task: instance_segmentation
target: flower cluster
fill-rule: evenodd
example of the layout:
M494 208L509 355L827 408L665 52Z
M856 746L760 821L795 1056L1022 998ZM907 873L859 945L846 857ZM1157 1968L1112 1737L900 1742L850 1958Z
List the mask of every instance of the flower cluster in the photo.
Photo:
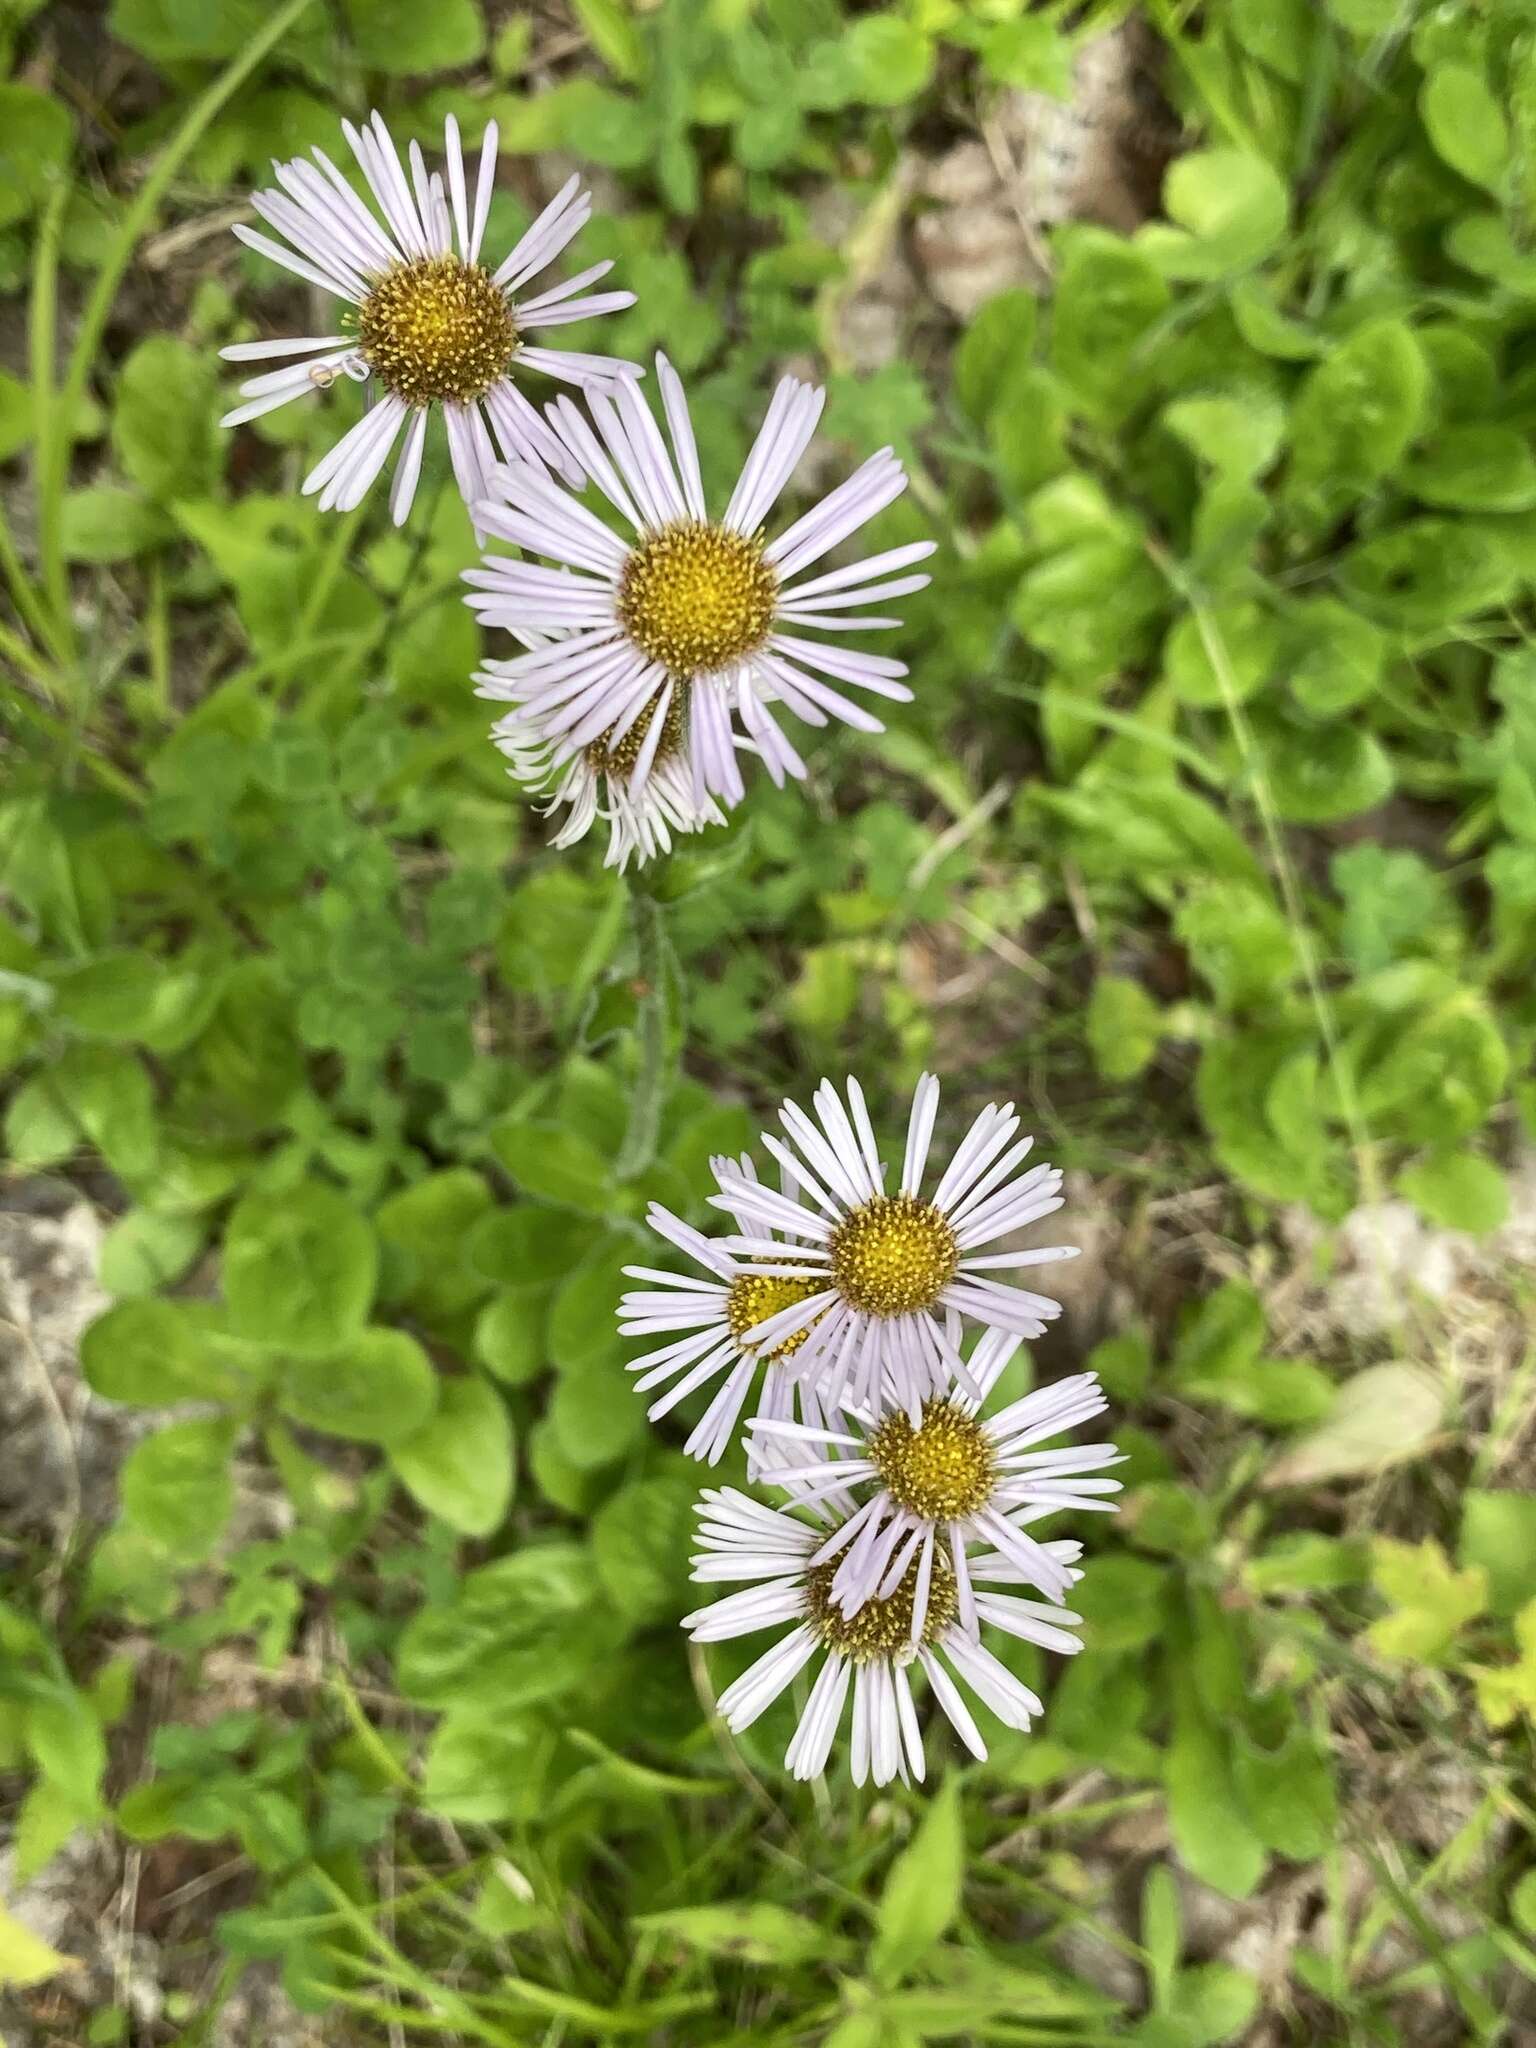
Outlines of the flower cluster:
M880 450L818 503L770 537L766 523L813 439L826 393L788 376L780 382L723 511L711 517L686 395L674 368L658 354L654 377L666 434L639 389L640 364L529 343L529 335L630 307L634 293L590 290L612 267L604 261L528 298L520 294L566 249L590 216L591 200L573 176L493 271L481 256L495 180L498 131L488 124L471 188L456 121L445 123L446 181L412 141L405 166L380 114L360 128L342 124L376 213L322 151L274 167L277 189L255 193L251 205L282 242L240 225L245 243L344 304L337 333L227 347L229 360L294 359L250 378L224 424L239 424L344 377L366 385L375 401L303 481L324 510L358 507L400 443L389 500L396 524L406 519L419 483L429 412L442 409L454 475L478 533L512 545L523 558L491 553L467 578L472 609L519 644L516 656L488 660L475 677L479 693L508 707L492 733L518 780L567 815L554 843L571 844L601 816L609 827L608 863L621 867L668 852L675 838L721 822L746 791L738 755L756 755L777 785L807 771L775 708L813 726L835 719L869 733L883 728L861 697L908 700L902 662L841 641L901 624L873 608L926 586L928 575L910 573L934 545L913 542L828 571L816 566L903 493L907 475L891 449ZM521 388L529 372L576 386L540 411Z
M684 388L664 354L648 387L640 364L530 344L531 335L630 306L632 293L594 290L609 263L524 297L590 217L590 200L572 177L494 269L481 260L496 176L496 127L488 125L472 180L452 117L445 126L445 171L430 171L415 141L404 162L378 114L344 132L374 210L322 151L281 165L252 206L282 243L241 226L241 240L345 305L336 333L226 348L233 360L283 360L245 383L232 425L347 377L368 387L371 405L304 480L324 509L358 507L397 447L390 510L403 523L416 496L430 411L441 408L453 472L478 534L507 545L467 574L470 608L519 647L476 672L478 693L507 707L493 733L516 778L566 815L554 843L565 846L606 820L609 865L649 860L725 815L745 794L741 755L756 756L777 786L807 771L782 719L881 730L867 699L908 700L904 664L847 640L901 624L885 606L924 587L931 541L909 542L830 569L826 559L904 492L907 476L891 449L878 451L798 518L774 515L818 428L825 392L789 376L779 383L723 510L712 511ZM1001 1276L1072 1255L1072 1247L1010 1248L1015 1235L1061 1207L1059 1171L1025 1163L1032 1144L1011 1104L984 1109L939 1174L929 1172L940 1086L924 1075L913 1099L898 1173L881 1151L860 1084L821 1084L808 1111L789 1101L763 1146L778 1175L769 1186L750 1157L714 1160L715 1204L734 1228L713 1238L654 1206L651 1227L698 1271L631 1266L621 1331L658 1342L631 1366L654 1419L708 1388L687 1451L717 1463L757 1392L745 1437L748 1478L785 1496L776 1509L732 1488L703 1494L694 1577L739 1588L686 1618L697 1641L781 1631L718 1703L731 1729L744 1729L818 1658L786 1763L799 1778L822 1772L851 1690L855 1780L924 1775L914 1672L972 1753L987 1753L961 1685L1010 1727L1027 1729L1042 1703L982 1639L982 1627L1066 1654L1080 1646L1069 1596L1082 1546L1031 1533L1045 1516L1112 1506L1114 1446L1047 1447L1106 1406L1091 1373L986 1408L1021 1342L1042 1335L1059 1304ZM529 373L573 385L539 410L522 387Z
M936 1180L928 1171L940 1086L926 1074L915 1089L898 1178L887 1169L859 1082L821 1083L809 1110L784 1102L780 1137L763 1134L779 1187L765 1185L750 1158L713 1160L714 1196L736 1229L712 1239L655 1205L650 1226L701 1272L635 1266L619 1312L623 1334L664 1341L631 1362L641 1392L664 1389L648 1411L654 1421L699 1389L713 1390L685 1449L717 1463L756 1390L746 1441L749 1476L787 1498L773 1509L732 1488L703 1494L694 1578L744 1587L685 1619L695 1640L716 1641L774 1628L784 1632L718 1702L731 1729L747 1728L816 1657L822 1659L785 1761L797 1778L823 1771L851 1688L853 1778L923 1777L925 1760L911 1677L918 1670L963 1743L979 1758L987 1754L961 1682L1007 1726L1027 1730L1042 1703L982 1640L982 1625L1059 1653L1077 1650L1080 1616L1065 1605L1082 1546L1032 1535L1034 1524L1065 1509L1107 1510L1120 1482L1103 1474L1118 1458L1111 1443L1048 1448L1049 1440L1101 1414L1106 1404L1094 1374L1077 1374L986 1412L989 1398L1024 1338L1041 1335L1059 1304L994 1276L1073 1256L1071 1246L986 1250L1062 1206L1058 1170L1024 1164L1032 1144L1011 1104L983 1109Z

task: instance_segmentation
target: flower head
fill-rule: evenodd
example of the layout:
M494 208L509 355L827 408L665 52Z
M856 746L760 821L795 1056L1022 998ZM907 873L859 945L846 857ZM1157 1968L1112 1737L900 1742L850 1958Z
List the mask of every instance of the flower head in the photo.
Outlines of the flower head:
M687 1453L716 1464L723 1455L760 1371L759 1414L791 1418L798 1392L801 1415L814 1426L826 1419L813 1387L797 1385L787 1365L807 1339L798 1331L776 1346L760 1347L754 1340L760 1326L814 1289L815 1276L787 1271L771 1276L748 1272L721 1246L653 1202L646 1218L652 1229L705 1270L706 1278L642 1266L625 1267L627 1276L651 1283L647 1289L626 1292L619 1305L619 1331L626 1336L667 1336L668 1341L629 1364L638 1392L667 1387L647 1412L656 1421L697 1388L720 1381L704 1415L684 1445ZM750 1158L711 1161L717 1176L728 1167L749 1182L756 1179ZM766 1462L796 1462L774 1444L754 1452L754 1469Z
M692 1562L695 1581L743 1583L744 1588L686 1616L684 1626L696 1641L720 1641L775 1627L787 1631L719 1697L719 1711L735 1732L750 1726L815 1658L822 1660L784 1762L797 1779L814 1778L824 1770L852 1690L851 1771L855 1783L925 1776L925 1758L911 1678L920 1669L944 1714L973 1756L984 1760L987 1747L956 1681L961 1681L1007 1726L1025 1731L1043 1710L1040 1700L980 1641L976 1623L965 1624L960 1586L945 1552L935 1552L918 1618L919 1566L915 1557L889 1587L850 1617L833 1596L834 1565L817 1561L823 1534L787 1511L769 1509L736 1490L707 1490L699 1505L700 1547ZM989 1591L986 1618L1017 1637L1069 1655L1081 1646L1072 1631L1082 1617L1066 1609ZM968 1582L979 1587L1020 1583L1015 1566L998 1554L969 1559ZM1075 1581L1080 1545L1065 1541L1043 1546L1064 1581Z
M1097 1475L1120 1458L1111 1442L1040 1449L1043 1442L1102 1413L1107 1405L1095 1375L1086 1372L1031 1392L985 1420L962 1393L926 1401L916 1422L898 1406L873 1423L847 1421L841 1430L777 1417L756 1419L752 1434L813 1454L798 1464L786 1458L763 1468L763 1476L804 1503L863 1495L862 1505L846 1507L839 1527L814 1555L813 1564L829 1573L827 1598L847 1618L912 1580L911 1639L919 1641L933 1587L951 1586L961 1622L972 1630L993 1596L975 1592L967 1564L967 1543L989 1542L1020 1578L1059 1603L1073 1578L1027 1530L1031 1523L1064 1509L1111 1511L1121 1482ZM990 1332L971 1359L972 1372L989 1391L1020 1340Z
M686 690L694 793L735 803L744 792L733 731L734 718L776 782L805 773L804 763L766 708L776 701L810 724L825 725L832 716L864 731L880 731L881 722L837 685L905 702L902 662L805 636L805 631L852 633L896 627L899 619L869 614L871 604L921 589L930 578L901 573L934 551L932 542L914 543L808 578L802 573L901 495L906 473L890 448L880 451L821 502L770 541L762 526L812 438L825 393L788 377L781 381L724 514L710 518L686 398L672 366L659 354L656 375L672 447L632 383L586 393L591 421L565 396L549 408L549 419L574 464L584 470L635 536L627 542L533 464L511 461L493 477L494 496L476 509L484 530L556 566L493 555L468 576L471 606L489 624L564 635L557 645L501 664L494 692L533 711L576 746L641 725L647 734L630 775L637 788L650 769L650 734Z
M659 727L648 774L636 788L630 773L649 727L638 724L617 740L605 733L581 747L547 733L535 712L514 707L491 728L493 741L510 763L509 772L530 791L543 797L545 812L564 809L569 813L550 841L558 849L578 842L600 818L608 825L609 841L604 863L621 871L668 853L675 838L727 823L725 814L711 798L696 801L687 749L686 695L675 695ZM499 664L489 661L476 675L477 682L494 682ZM528 632L519 635L526 645L548 645L546 637Z
M900 1181L891 1193L861 1087L849 1077L845 1103L828 1079L812 1099L816 1119L786 1100L780 1118L787 1143L767 1133L762 1140L781 1168L786 1192L779 1194L725 1164L710 1202L750 1221L722 1246L748 1273L769 1276L791 1271L813 1286L758 1327L754 1342L775 1348L805 1333L792 1365L796 1377L815 1380L823 1406L880 1413L894 1399L917 1428L929 1399L945 1400L956 1384L975 1400L980 1391L958 1348L966 1319L1018 1338L1035 1338L1059 1311L1058 1302L989 1277L996 1270L1027 1267L1076 1255L1069 1245L985 1254L982 1248L1062 1207L1060 1171L1045 1165L1017 1172L1034 1140L1015 1138L1021 1121L1011 1105L991 1105L978 1115L930 1196L922 1190L940 1092L936 1078L924 1074L913 1097ZM789 1258L773 1233L791 1243Z
M559 255L590 217L591 201L572 177L493 272L480 259L495 176L498 128L487 125L471 200L457 121L445 122L446 189L442 172L428 173L419 143L409 145L410 182L383 119L376 111L363 128L342 127L378 212L373 214L324 152L273 165L279 189L256 192L251 206L284 242L239 225L233 232L249 246L349 305L337 334L231 346L221 353L232 361L303 358L242 384L243 402L221 424L236 425L345 376L379 385L379 399L304 480L323 508L350 509L361 503L406 428L389 501L397 525L409 512L420 474L428 412L441 406L458 488L470 506L483 497L499 454L581 484L582 470L518 386L522 371L537 371L575 384L640 374L624 360L529 345L528 335L630 306L635 294L588 290L613 266L605 261L531 298L517 295Z

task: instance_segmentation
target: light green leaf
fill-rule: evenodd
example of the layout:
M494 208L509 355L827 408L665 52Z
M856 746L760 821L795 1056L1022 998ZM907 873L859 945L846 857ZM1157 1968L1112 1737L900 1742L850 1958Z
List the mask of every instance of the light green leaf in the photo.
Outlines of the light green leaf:
M1356 1373L1340 1387L1331 1416L1281 1451L1264 1473L1260 1483L1270 1488L1306 1486L1340 1478L1379 1472L1420 1452L1438 1429L1443 1411L1443 1394L1435 1382L1419 1368L1403 1363L1382 1363Z
M375 1237L354 1207L334 1189L315 1183L280 1193L252 1192L237 1205L230 1220L224 1247L223 1279L233 1327L239 1334L274 1347L312 1357L336 1350L362 1329L374 1294L378 1258Z
M64 173L74 142L74 121L61 96L46 94L21 83L0 84L0 229L25 219L42 201L55 179Z
M1509 132L1501 104L1482 75L1469 64L1447 63L1432 68L1420 93L1420 108L1426 132L1440 157L1464 177L1497 193L1501 188L1510 150Z
M413 1434L390 1445L390 1462L397 1476L424 1508L464 1535L484 1537L500 1526L511 1500L514 1480L512 1427L506 1408L493 1389L480 1379L466 1376L442 1381L435 1415Z
M839 1945L816 1922L764 1900L740 1900L633 1916L632 1926L647 1933L658 1934L699 1954L752 1965L790 1968L822 1958Z
M1411 1165L1398 1178L1399 1189L1425 1216L1447 1228L1483 1235L1499 1228L1509 1215L1509 1191L1506 1177L1492 1161L1475 1153L1459 1150L1428 1155Z
M1140 983L1124 976L1100 975L1095 980L1087 1014L1087 1037L1097 1069L1106 1080L1127 1081L1143 1071L1155 1053L1162 1030L1159 1008Z
M237 1426L221 1421L194 1421L171 1424L138 1444L124 1465L121 1482L124 1511L140 1531L185 1565L203 1562L217 1548L234 1505L234 1485L229 1467Z
M348 1338L339 1349L319 1356L295 1356L285 1367L279 1398L284 1413L306 1426L355 1441L395 1445L425 1425L438 1404L439 1382L425 1353L414 1339L397 1329L365 1328Z
M58 1953L0 1904L0 1987L23 1989L39 1984L63 1970L72 1970L81 1967L74 1959Z
M1463 1567L1481 1569L1487 1580L1489 1611L1501 1616L1510 1616L1536 1597L1536 1495L1522 1491L1494 1491L1473 1488L1463 1498L1458 1557Z
M485 19L473 0L434 0L424 7L419 0L344 0L344 10L350 24L356 57L364 67L393 76L418 76L471 64L482 55L485 44Z
M1371 1547L1371 1581L1393 1610L1372 1624L1366 1634L1373 1650L1380 1656L1432 1664L1444 1662L1461 1628L1486 1610L1487 1577L1479 1565L1457 1570L1449 1562L1439 1544L1429 1538L1415 1545L1378 1537Z
M876 1981L891 1985L910 1974L951 1924L959 1911L965 1852L960 1810L958 1780L952 1773L929 1805L910 1844L894 1860L881 1894L869 1966Z

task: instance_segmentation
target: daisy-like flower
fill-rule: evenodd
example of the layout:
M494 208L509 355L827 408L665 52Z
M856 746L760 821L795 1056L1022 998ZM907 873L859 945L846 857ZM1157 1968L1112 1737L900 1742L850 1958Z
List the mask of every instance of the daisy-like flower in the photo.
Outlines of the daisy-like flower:
M791 1418L798 1392L801 1417L815 1427L827 1418L812 1386L796 1383L787 1363L807 1339L799 1332L778 1346L761 1347L754 1341L758 1328L788 1305L800 1302L817 1285L814 1275L797 1278L791 1270L771 1277L748 1272L728 1252L655 1202L646 1215L650 1228L702 1268L707 1277L636 1265L623 1269L628 1277L651 1284L621 1297L618 1328L624 1336L666 1336L667 1341L630 1363L637 1392L666 1389L647 1411L657 1421L695 1390L716 1380L721 1381L685 1446L687 1454L716 1464L728 1445L760 1369L766 1366L759 1393L759 1414ZM755 1186L755 1170L746 1156L734 1162L719 1156L710 1162L717 1179L728 1170ZM796 1462L765 1446L752 1454L754 1471L767 1462ZM790 1257L793 1246L780 1247Z
M650 770L675 703L685 698L696 799L712 794L731 804L745 793L733 739L733 717L777 784L806 768L765 707L776 700L811 725L837 718L863 731L881 731L881 722L837 684L907 702L904 663L806 636L806 630L845 634L895 627L899 618L869 615L868 606L921 589L930 578L903 573L934 550L932 542L909 544L806 579L804 572L901 495L908 479L893 451L883 449L803 516L768 541L762 526L811 440L825 398L821 389L782 379L723 516L710 519L684 389L668 361L658 354L657 377L672 449L632 382L586 393L591 422L563 395L547 414L571 456L635 534L627 542L533 464L512 461L493 475L494 498L475 509L484 530L558 566L492 556L468 576L471 605L486 623L561 634L557 645L518 656L500 671L509 693L577 747L604 733L642 735L630 777L637 788Z
M841 1430L782 1418L756 1418L752 1434L812 1451L810 1462L765 1465L762 1476L806 1502L874 1489L811 1558L814 1566L832 1565L827 1598L847 1618L912 1578L911 1640L920 1639L936 1574L955 1589L960 1624L974 1634L992 1596L976 1593L967 1564L967 1544L984 1541L1051 1601L1063 1600L1073 1577L1025 1525L1063 1509L1112 1512L1120 1481L1096 1475L1120 1459L1111 1442L1040 1449L1046 1440L1101 1414L1107 1405L1095 1374L1084 1373L1033 1391L984 1420L964 1395L927 1401L916 1427L903 1408L894 1408L874 1425L853 1424ZM970 1363L989 1388L1020 1341L1010 1337Z
M1037 1337L1061 1309L1055 1300L990 1278L995 1270L1027 1268L1076 1255L1071 1246L985 1253L982 1248L1061 1208L1061 1171L1046 1164L1018 1173L1034 1140L1015 1136L1021 1122L1012 1105L990 1105L979 1114L928 1198L921 1193L940 1094L937 1078L924 1074L914 1091L899 1185L891 1193L862 1090L850 1076L845 1102L825 1078L813 1098L815 1120L792 1101L783 1103L780 1119L788 1144L764 1133L763 1142L780 1166L791 1193L779 1194L726 1165L710 1203L750 1222L738 1235L722 1240L721 1253L738 1259L746 1276L794 1279L797 1296L757 1326L754 1342L780 1356L795 1337L794 1373L817 1382L823 1406L880 1414L893 1398L919 1427L927 1401L947 1398L955 1384L976 1400L981 1392L957 1346L966 1320L1024 1339ZM773 1234L790 1241L789 1256Z
M580 747L546 733L536 714L517 707L491 727L493 741L510 763L509 773L542 801L544 813L566 808L568 815L550 841L558 849L578 842L600 818L608 825L609 841L603 864L624 871L634 861L642 864L668 852L675 838L728 822L712 798L696 801L688 758L685 701L674 698L649 774L637 789L632 785L631 772L641 743L641 731L634 727L616 741L604 734ZM498 697L500 664L490 660L476 675L477 695ZM548 644L545 636L524 632L517 636L528 646Z
M487 125L471 198L456 119L445 124L446 190L442 172L428 173L419 143L409 144L409 182L383 118L375 111L363 129L341 124L382 220L374 215L323 151L272 166L279 189L255 192L251 205L284 243L241 225L233 231L247 245L348 304L337 334L234 345L221 352L230 361L304 358L242 384L243 402L220 422L232 427L345 377L377 381L383 395L314 468L302 486L326 509L350 510L362 501L406 428L389 501L396 525L406 520L419 479L429 411L442 408L455 477L467 505L482 499L499 451L543 471L546 464L579 486L582 472L516 383L515 374L530 369L577 385L642 374L622 359L528 345L528 334L629 307L634 293L588 291L613 266L606 261L530 298L517 295L563 251L590 217L592 203L573 175L493 272L479 256L495 179L498 128Z
M822 1660L784 1762L797 1779L812 1779L823 1772L852 1690L851 1771L855 1784L925 1776L925 1758L910 1675L917 1666L965 1747L982 1760L987 1747L961 1692L957 1678L1008 1727L1027 1730L1043 1705L962 1622L960 1590L944 1549L936 1549L921 1622L913 1626L919 1564L915 1558L885 1596L868 1602L850 1619L832 1597L833 1562L816 1563L822 1534L787 1511L770 1509L734 1490L707 1490L699 1504L700 1548L692 1563L695 1581L743 1583L744 1588L688 1615L683 1624L695 1641L721 1641L776 1627L786 1632L718 1698L719 1712L734 1732L750 1726L815 1657ZM1003 1593L979 1591L973 1596L991 1623L1020 1638L1067 1655L1080 1649L1077 1613ZM998 1555L970 1559L969 1580L979 1588L1020 1583L1017 1567ZM1072 1582L1080 1546L1066 1541L1045 1546L1055 1569Z

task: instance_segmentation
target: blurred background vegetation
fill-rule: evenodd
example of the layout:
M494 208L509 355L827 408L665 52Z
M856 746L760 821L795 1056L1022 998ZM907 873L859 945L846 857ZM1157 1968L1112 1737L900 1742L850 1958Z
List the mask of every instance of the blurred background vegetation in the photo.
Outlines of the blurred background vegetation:
M812 2044L1496 2044L1536 2033L1531 1729L1536 1707L1531 1281L1536 1262L1536 648L1536 9L1526 0L1055 0L663 0L284 0L0 0L0 750L0 1096L0 2037L12 2048ZM489 744L458 579L473 543L439 448L403 535L381 506L328 520L296 488L358 394L349 386L223 435L219 345L312 326L306 292L236 244L250 186L372 105L433 153L446 112L503 136L493 245L580 167L599 195L580 260L612 255L640 302L587 345L671 356L691 383L707 475L728 476L781 370L830 384L809 490L889 440L914 475L875 543L938 535L935 577L900 637L918 694L881 739L816 734L807 789L755 784L735 820L662 868L667 971L641 983L626 890L592 845L555 857ZM1047 1720L919 1797L785 1782L780 1714L731 1744L708 1712L732 1665L683 1644L692 1468L627 1390L612 1305L650 1197L702 1220L708 1155L748 1144L780 1095L854 1068L891 1117L922 1065L948 1076L944 1126L1011 1096L1070 1177L1068 1309L1025 1373L1102 1372L1129 1460L1124 1513L1090 1532L1086 1653L1050 1678ZM621 1182L642 1002L661 1002L669 1091Z

